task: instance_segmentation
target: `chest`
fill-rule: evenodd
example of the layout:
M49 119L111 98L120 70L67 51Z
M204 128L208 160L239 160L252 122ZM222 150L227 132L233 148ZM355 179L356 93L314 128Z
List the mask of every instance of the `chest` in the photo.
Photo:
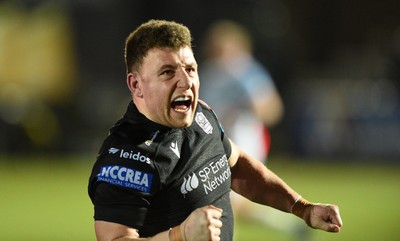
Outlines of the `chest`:
M173 203L180 203L184 206L193 207L200 206L212 203L220 197L230 191L230 184L231 172L228 162L228 158L223 145L218 128L210 123L208 127L204 129L200 127L174 130L163 137L158 148L155 161L160 175L161 189L160 193L163 197L162 200L168 200Z

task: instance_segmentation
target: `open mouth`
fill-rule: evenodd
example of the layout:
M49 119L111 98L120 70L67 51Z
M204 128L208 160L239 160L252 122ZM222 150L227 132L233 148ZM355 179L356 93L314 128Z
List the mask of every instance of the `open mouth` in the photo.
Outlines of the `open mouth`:
M191 97L187 96L183 96L176 98L171 104L171 106L175 111L183 113L184 112L188 111L190 108L192 101Z

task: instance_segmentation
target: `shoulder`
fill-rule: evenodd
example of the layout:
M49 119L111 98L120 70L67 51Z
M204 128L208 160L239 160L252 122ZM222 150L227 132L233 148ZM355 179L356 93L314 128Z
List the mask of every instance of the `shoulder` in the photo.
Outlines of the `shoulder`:
M199 99L198 102L199 107L197 112L205 112L209 113L213 116L218 120L217 114L215 112L212 107L203 100Z
M220 125L220 122L217 116L217 115L209 105L204 101L199 99L198 102L198 106L195 117L195 121L198 125L202 126L208 122L209 121L210 121L218 125Z
M153 193L159 189L159 173L154 161L155 157L154 152L156 145L152 145L152 141L158 133L151 128L139 123L132 123L120 121L110 130L109 136L105 140L100 150L95 164L91 174L93 183L106 183L112 186L118 186L130 190L146 194Z
M201 107L209 110L213 110L212 109L204 100L199 99L198 102Z

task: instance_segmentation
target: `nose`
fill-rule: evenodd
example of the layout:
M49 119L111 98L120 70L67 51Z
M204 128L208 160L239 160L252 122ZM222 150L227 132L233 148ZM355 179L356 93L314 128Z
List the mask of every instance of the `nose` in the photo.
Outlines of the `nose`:
M178 74L178 80L177 85L179 88L183 88L190 89L192 87L193 83L192 79L189 75L184 68L181 68Z

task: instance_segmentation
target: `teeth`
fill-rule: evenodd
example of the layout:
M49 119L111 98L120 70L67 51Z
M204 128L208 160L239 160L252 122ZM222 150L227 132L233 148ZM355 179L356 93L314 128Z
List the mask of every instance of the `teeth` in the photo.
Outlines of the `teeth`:
M175 101L186 101L191 99L188 97L179 97L174 100Z
M189 96L181 96L174 99L175 100L171 103L171 107L177 112L183 113L187 112L190 108L191 97Z

